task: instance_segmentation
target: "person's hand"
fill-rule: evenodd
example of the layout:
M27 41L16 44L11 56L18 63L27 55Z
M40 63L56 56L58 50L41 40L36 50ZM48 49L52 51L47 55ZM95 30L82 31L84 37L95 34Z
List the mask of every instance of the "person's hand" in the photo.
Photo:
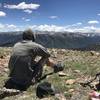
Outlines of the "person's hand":
M55 62L51 59L50 58L48 59L46 65L47 63L47 66L53 67L55 64Z

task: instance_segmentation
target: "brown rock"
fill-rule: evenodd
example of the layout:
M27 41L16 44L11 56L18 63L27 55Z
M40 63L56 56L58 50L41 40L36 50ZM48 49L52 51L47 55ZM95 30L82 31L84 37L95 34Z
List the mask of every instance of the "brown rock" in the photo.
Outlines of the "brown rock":
M66 84L71 85L75 83L77 81L74 79L70 79L66 81Z
M80 70L74 70L75 73L80 73Z
M70 89L70 90L67 91L69 92L74 92L74 89Z
M58 99L56 100L66 100L65 96L64 95L60 93L61 94L57 94L54 96Z
M58 75L62 77L67 76L66 73L62 72L59 72Z
M2 59L5 57L2 55L0 57Z
M94 51L90 51L91 55L94 56L99 56L100 54L99 52Z

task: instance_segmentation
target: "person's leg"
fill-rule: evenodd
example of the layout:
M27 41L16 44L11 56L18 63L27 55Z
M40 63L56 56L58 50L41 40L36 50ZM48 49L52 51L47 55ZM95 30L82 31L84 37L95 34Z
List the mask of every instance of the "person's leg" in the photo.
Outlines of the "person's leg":
M32 66L34 71L32 78L33 76L33 81L35 77L35 80L39 80L39 78L41 78L43 70L43 66L47 63L48 59L49 58L41 58L36 64Z
M14 85L10 77L5 83L3 87L7 87L5 88L10 89L14 88Z
M17 83L12 80L12 78L11 78L6 81L4 86L2 86L8 89L16 89L21 91L25 91L30 85L31 84L23 85L25 84L22 85Z

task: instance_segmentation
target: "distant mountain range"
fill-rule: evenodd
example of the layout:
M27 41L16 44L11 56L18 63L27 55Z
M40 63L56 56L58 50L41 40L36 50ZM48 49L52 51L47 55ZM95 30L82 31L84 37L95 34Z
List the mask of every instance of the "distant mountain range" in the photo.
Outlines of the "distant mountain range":
M87 49L87 50L90 49L94 49L100 46L100 34L96 33L79 33L63 32L50 32L44 31L46 32L36 31L36 42L40 43L41 44L46 47L51 48L57 48L72 49L84 49L82 50ZM0 46L12 46L17 42L22 40L22 32L1 32L0 35Z

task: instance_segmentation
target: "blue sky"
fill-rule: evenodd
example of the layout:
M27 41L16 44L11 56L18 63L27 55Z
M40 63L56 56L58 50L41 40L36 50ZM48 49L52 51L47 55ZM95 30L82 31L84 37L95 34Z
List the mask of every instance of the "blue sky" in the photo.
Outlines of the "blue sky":
M23 30L27 28L32 28L33 30L50 31L68 31L75 32L79 31L84 32L100 32L100 0L0 0L0 31L18 31Z

